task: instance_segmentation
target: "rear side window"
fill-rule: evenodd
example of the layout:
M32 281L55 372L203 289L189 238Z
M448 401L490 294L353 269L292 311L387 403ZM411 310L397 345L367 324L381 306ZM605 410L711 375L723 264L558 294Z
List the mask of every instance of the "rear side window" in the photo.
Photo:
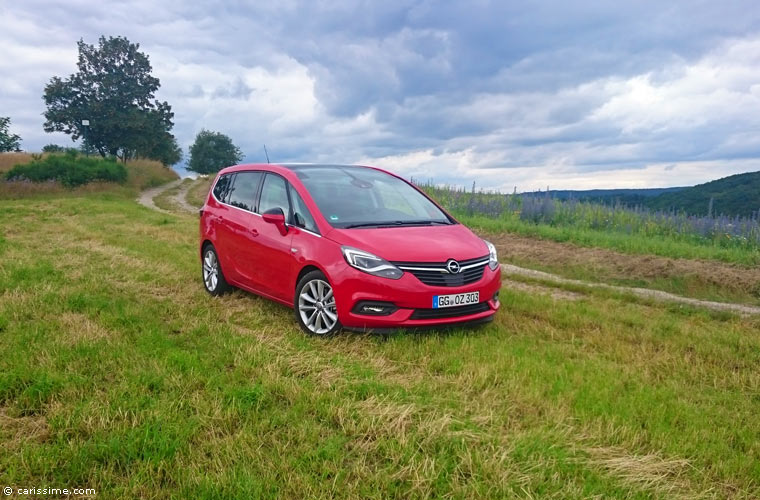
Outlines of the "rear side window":
M291 186L290 191L292 204L294 225L315 233L319 234L319 232L315 222L300 194Z
M227 203L233 206L250 211L255 211L255 206L256 196L262 175L262 172L237 172L229 194Z
M232 174L225 174L219 178L214 188L213 193L215 198L219 201L225 203L230 190L232 178Z
M281 208L286 216L289 214L289 206L287 190L287 184L284 178L273 174L267 174L264 180L259 205L258 213L264 213L274 208Z

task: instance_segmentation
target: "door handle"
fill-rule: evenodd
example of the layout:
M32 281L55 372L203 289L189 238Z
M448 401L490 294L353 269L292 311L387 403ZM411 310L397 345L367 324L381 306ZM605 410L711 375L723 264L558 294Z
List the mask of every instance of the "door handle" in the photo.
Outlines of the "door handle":
M259 234L257 229L253 228L250 228L250 232L254 237L259 235L257 234Z

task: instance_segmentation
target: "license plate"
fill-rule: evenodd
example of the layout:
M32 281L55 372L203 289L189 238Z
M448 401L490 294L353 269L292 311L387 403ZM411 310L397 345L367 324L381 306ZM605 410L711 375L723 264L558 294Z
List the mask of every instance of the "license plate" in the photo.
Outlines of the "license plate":
M469 293L464 293L445 295L441 295L433 296L433 308L442 308L460 306L478 303L479 301L479 292L467 292Z

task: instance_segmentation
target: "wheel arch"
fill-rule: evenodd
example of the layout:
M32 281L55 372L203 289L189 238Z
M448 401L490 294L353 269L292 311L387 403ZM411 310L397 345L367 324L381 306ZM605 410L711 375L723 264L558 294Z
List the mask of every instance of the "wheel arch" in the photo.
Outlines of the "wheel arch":
M199 249L201 258L203 258L203 252L206 247L206 246L210 245L215 248L212 241L207 238L202 241Z
M328 282L332 283L331 279L326 270L319 265L315 262L309 261L300 269L294 282L292 291L294 295L293 294L293 299L295 302L295 294L297 291L298 284L304 276L310 272L314 271L318 271L324 275L327 278Z
M298 285L298 284L304 276L310 272L314 271L318 271L327 276L324 270L313 264L307 264L300 270L295 281L294 286L294 292Z

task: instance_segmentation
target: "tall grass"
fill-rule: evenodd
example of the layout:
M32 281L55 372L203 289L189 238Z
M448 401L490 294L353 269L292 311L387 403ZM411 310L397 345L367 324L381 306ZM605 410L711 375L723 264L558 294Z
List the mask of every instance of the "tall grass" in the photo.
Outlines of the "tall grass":
M423 182L421 188L458 217L463 217L493 231L510 231L591 246L603 246L639 253L653 252L667 256L713 258L747 264L760 263L760 213L756 212L750 217L692 216L676 212L654 211L641 207L627 207L617 204L606 205L574 200L565 201L551 198L548 193L528 194L509 194L460 189ZM703 250L685 251L684 250L701 246Z
M140 190L161 185L179 178L179 175L172 169L155 160L139 159L134 160L128 160L126 164L128 172L127 185L132 186Z
M0 153L0 173L6 172L16 165L20 165L28 163L33 160L33 155L30 153L26 153L6 152L4 153Z

